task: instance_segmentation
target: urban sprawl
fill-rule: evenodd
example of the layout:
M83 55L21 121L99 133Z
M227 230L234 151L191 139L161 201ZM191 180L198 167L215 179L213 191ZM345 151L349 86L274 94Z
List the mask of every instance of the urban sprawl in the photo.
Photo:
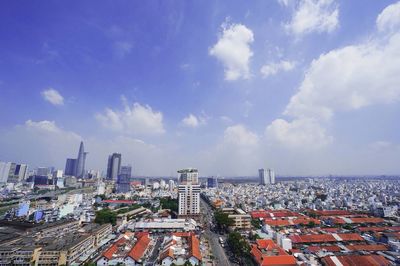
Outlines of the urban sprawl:
M84 168L87 154L81 141L77 158L67 158L64 170L48 167L29 168L26 164L10 162L0 162L0 265L218 265L323 265L336 266L359 265L400 265L400 218L398 209L400 201L400 179L394 176L338 177L277 177L271 168L253 170L259 178L246 178L200 177L197 168L185 168L177 171L177 177L142 178L133 175L133 166L122 164L122 154L114 153L108 157L106 174Z

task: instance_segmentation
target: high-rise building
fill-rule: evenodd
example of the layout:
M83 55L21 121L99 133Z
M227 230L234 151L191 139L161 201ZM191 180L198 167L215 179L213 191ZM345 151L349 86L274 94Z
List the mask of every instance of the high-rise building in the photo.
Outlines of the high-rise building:
M120 193L125 193L130 191L131 189L130 183L131 177L132 167L130 166L121 166L119 176L118 174L117 183L117 192Z
M28 168L26 164L20 164L9 162L0 162L0 183L18 183L26 179L27 177L28 172Z
M275 184L275 172L271 169L259 169L259 176L260 184L262 185L271 184Z
M179 216L184 217L190 216L191 217L200 215L200 186L198 183L198 170L193 168L189 168L187 169L183 169L178 171L179 175L178 179L180 183L178 187L178 195L179 205L178 212Z
M275 184L275 173L273 169L267 169L268 177L269 175L270 184Z
M88 153L84 151L84 146L83 141L81 141L79 149L78 156L76 162L76 176L81 178L84 177L85 171L85 163L87 154Z
M257 170L259 171L259 184L261 185L265 185L269 183L269 180L266 179L267 177L265 169L261 169Z
M208 177L207 180L207 187L210 188L214 188L218 187L218 182L216 177Z
M7 182L11 167L11 163L9 162L0 162L0 183L7 183Z
M65 172L64 170L65 175L78 177L82 178L85 174L85 163L87 154L88 153L84 151L84 146L83 141L81 141L78 153L78 157L76 159L68 158L66 161Z
M198 170L194 168L188 168L186 169L178 170L179 176L179 182L182 184L189 183L198 184Z
M109 156L108 160L107 171L107 179L112 180L116 180L120 172L121 164L121 154L117 153L113 153L113 154Z
M36 170L36 175L43 176L45 176L49 174L49 168L47 167L38 167Z

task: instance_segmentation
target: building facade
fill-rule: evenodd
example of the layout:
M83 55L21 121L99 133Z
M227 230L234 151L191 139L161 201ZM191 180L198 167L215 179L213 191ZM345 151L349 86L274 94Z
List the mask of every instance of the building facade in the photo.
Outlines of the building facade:
M193 217L200 215L200 186L198 183L198 170L193 168L189 168L187 169L182 169L177 172L181 175L179 176L178 197L179 204L178 211L178 215L182 217L188 216Z
M122 155L118 153L113 153L113 154L109 156L108 160L107 171L107 179L112 180L117 180L117 178L120 172Z

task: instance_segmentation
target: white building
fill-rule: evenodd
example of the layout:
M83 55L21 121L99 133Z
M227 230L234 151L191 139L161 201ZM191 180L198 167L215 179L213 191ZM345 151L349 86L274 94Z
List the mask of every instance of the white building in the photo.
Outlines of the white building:
M9 162L0 162L0 183L7 183L8 178L11 166L11 163Z
M271 184L275 184L275 172L271 169L259 169L259 176L260 184L262 185Z
M180 173L179 180L180 184L178 187L178 193L179 207L178 212L179 216L197 216L200 212L200 186L198 183L198 170L193 168L183 169L178 171L179 175Z

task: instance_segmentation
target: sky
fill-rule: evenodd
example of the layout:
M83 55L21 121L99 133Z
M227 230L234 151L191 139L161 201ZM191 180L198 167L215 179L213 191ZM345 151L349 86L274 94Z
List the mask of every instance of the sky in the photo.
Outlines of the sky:
M105 170L109 153L122 153L122 163L133 165L134 176L176 175L177 168L196 167L203 176L256 176L259 168L273 168L278 175L329 175L400 174L400 2L385 0L266 0L244 1L231 0L205 1L37 1L8 0L0 2L0 160L27 163L32 167L49 166L64 169L66 158L76 157L82 139L88 152L86 169Z

